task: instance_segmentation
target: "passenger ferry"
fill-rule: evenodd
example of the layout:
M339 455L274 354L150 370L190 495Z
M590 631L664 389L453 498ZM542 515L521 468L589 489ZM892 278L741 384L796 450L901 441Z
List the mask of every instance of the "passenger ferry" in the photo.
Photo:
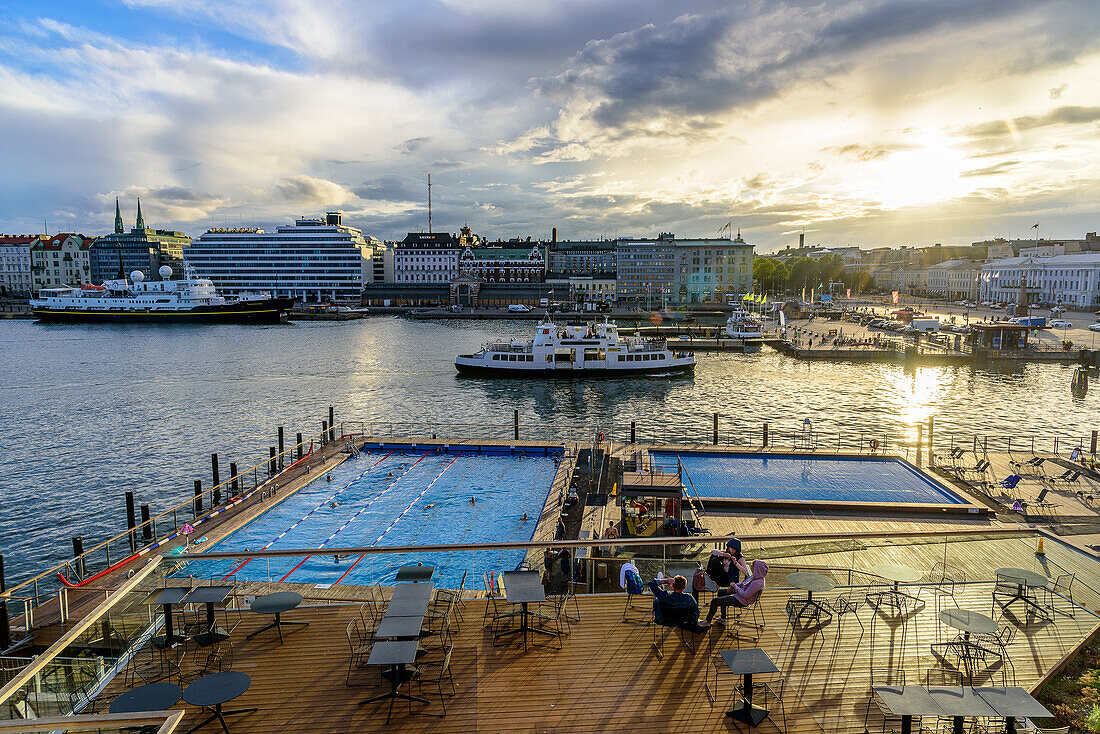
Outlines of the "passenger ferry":
M735 310L728 319L724 331L726 335L732 338L751 339L762 339L764 332L763 325L754 315L747 311L741 310Z
M497 341L486 343L478 353L457 356L454 364L460 373L488 375L610 376L646 374L678 374L693 371L695 364L694 355L687 353L674 353L667 349L664 340L619 335L618 326L608 321L591 324L568 324L562 329L549 320L539 323L534 340Z
M77 287L46 288L39 291L38 296L30 301L32 311L41 321L88 322L107 322L276 323L286 320L294 298L273 298L267 293L247 295L232 299L219 296L211 280L195 277L187 267L184 280L171 280L172 268L166 265L159 269L160 281L146 282L140 269L133 271L128 279L109 280L98 286L87 283Z

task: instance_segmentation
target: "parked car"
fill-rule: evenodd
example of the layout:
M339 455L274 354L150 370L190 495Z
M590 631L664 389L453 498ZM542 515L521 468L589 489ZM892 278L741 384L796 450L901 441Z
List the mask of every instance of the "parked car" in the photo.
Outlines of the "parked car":
M1065 320L1056 319L1048 322L1048 326L1055 328L1072 328L1073 324Z
M1096 332L1100 332L1100 323L1095 323L1088 326L1088 330Z

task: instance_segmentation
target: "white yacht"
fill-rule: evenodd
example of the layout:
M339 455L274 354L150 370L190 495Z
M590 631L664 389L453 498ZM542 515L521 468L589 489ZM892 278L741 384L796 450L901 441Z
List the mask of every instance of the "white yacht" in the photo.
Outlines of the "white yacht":
M569 324L562 328L549 321L539 323L534 340L495 341L487 343L475 354L459 355L454 364L460 373L502 375L605 376L643 374L673 374L689 372L695 368L695 357L689 353L674 353L667 349L664 340L619 335L618 326L606 320L595 324Z
M724 332L728 336L732 338L751 339L762 339L764 332L763 324L750 312L743 310L734 310L727 321Z
M196 277L186 267L184 279L171 280L173 269L165 264L158 272L163 280L146 282L140 269L133 271L128 279L107 280L101 285L83 284L78 287L72 286L42 289L30 303L33 312L41 321L126 322L259 323L275 323L285 320L294 300L289 298L272 298L268 293L246 294L234 299L222 298L210 280Z

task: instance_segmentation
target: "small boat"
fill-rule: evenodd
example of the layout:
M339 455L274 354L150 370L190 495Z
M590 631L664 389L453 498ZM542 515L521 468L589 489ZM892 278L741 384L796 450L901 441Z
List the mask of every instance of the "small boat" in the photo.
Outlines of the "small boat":
M696 361L691 353L674 353L668 349L664 339L619 335L618 326L606 320L591 324L569 324L561 329L548 319L538 323L534 340L500 340L486 343L478 353L456 356L455 365L459 373L484 375L601 376L680 374L693 371Z
M1071 380L1071 391L1074 395L1083 396L1087 393L1089 376L1087 368L1083 367L1076 367Z

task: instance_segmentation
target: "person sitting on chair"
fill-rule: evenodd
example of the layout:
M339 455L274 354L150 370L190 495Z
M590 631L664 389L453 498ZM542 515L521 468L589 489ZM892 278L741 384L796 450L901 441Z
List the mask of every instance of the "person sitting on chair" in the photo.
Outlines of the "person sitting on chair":
M741 552L742 542L734 536L727 541L725 551L713 550L709 559L706 571L715 585L721 589L739 581L742 574L749 575L749 569Z
M648 585L655 597L654 608L655 622L664 626L679 627L695 633L705 632L708 625L700 625L698 604L690 594L686 593L687 581L683 576L678 575L672 578L651 581ZM672 586L672 592L663 587Z
M725 613L728 607L748 607L756 602L765 587L765 578L769 569L768 565L765 561L758 559L753 562L750 576L744 580L730 585L727 591L720 591L711 602L709 611L706 619L702 624L705 628L711 624L719 608L723 610L723 616L719 623L725 624Z

